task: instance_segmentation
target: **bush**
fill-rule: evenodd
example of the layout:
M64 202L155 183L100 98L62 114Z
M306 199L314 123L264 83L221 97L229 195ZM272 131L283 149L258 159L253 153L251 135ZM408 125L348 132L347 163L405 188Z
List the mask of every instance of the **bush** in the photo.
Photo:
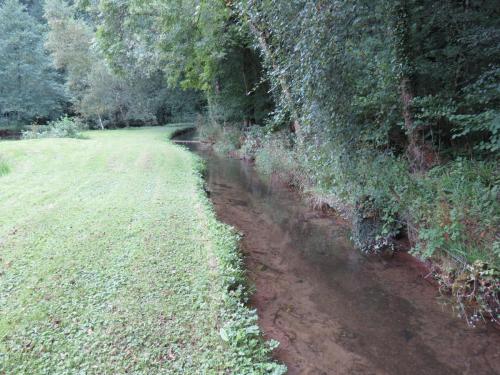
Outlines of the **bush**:
M23 132L22 138L25 139L54 138L81 138L82 136L80 132L83 127L79 121L75 121L75 119L65 116L56 121L51 122L47 125L32 125L30 130Z
M241 146L240 151L240 156L246 159L251 160L255 160L256 155L257 151L261 148L262 144L262 140L265 135L265 128L255 125L248 128L244 130L244 140Z
M297 160L296 154L292 146L292 141L291 136L280 131L279 133L269 134L261 141L261 147L255 151L255 161L257 169L262 173L269 176L273 175L291 184L303 187L302 174L301 167Z
M201 115L197 117L196 125L200 138L205 140L211 143L215 143L219 139L221 138L222 130L222 126L216 122L208 119Z

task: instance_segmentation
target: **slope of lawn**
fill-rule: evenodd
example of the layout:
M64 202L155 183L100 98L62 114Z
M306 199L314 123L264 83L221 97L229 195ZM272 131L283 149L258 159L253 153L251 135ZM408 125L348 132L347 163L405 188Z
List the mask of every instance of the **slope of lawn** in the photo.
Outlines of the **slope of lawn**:
M281 373L283 368L269 361L269 349L259 336L255 313L242 305L242 273L236 248L237 240L230 228L217 222L202 189L199 160L192 154L167 140L175 128L165 127L115 131L87 132L88 139L49 139L0 142L0 154L9 167L9 173L0 176L0 374L58 374L91 373L99 374L218 373L252 374Z

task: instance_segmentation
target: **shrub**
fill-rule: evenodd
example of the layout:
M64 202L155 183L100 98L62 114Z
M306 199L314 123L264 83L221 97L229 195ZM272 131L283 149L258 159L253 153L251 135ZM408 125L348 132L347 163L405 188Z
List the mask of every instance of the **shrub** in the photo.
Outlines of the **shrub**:
M291 136L280 131L279 133L269 134L262 140L261 147L255 151L255 161L257 169L262 173L269 176L273 175L291 184L296 185L303 186L303 181L301 181L302 171L297 159L296 154L292 146L292 141Z
M65 116L56 121L51 122L47 125L32 125L30 130L23 132L23 139L55 138L81 138L82 136L80 132L82 130L82 126L80 122L72 118Z
M262 141L260 141L264 138L265 132L265 128L255 125L248 128L244 130L244 140L241 146L240 151L240 156L246 159L250 160L254 160L257 152L262 145Z
M197 119L196 124L199 136L203 139L211 143L215 143L219 139L221 138L222 130L222 126L216 122L206 118L206 117L200 115Z
M221 154L228 154L235 151L239 150L241 146L243 139L243 134L240 128L236 126L226 126L222 128L221 135L216 141L214 145L214 150Z
M475 327L478 321L487 319L500 325L500 270L478 260L472 264L453 269L446 273L439 272L435 276L440 285L440 289L452 295L454 299L454 306L458 311L459 315L465 318L470 326Z

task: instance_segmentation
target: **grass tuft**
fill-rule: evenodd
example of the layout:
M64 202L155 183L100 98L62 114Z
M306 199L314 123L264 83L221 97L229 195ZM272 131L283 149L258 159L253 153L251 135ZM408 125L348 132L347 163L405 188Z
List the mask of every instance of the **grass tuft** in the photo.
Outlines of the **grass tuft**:
M5 175L9 173L10 172L10 168L6 161L4 161L1 157L0 160L0 177Z

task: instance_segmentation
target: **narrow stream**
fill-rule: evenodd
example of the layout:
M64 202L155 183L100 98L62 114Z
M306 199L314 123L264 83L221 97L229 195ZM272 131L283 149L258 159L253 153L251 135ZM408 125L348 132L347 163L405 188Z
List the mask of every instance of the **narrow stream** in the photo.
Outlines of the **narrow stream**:
M267 183L258 176L251 164L238 160L219 157L208 151L198 150L191 144L191 148L207 161L207 185L219 219L235 227L244 234L242 246L249 279L257 287L251 303L258 311L260 325L267 339L277 339L281 344L274 357L288 365L289 374L389 374L393 375L500 374L500 334L493 326L484 326L474 329L468 328L464 321L454 316L450 307L439 303L437 289L423 278L424 270L409 256L402 254L390 260L365 256L354 249L348 240L347 226L340 220L313 210L294 193L281 185Z

